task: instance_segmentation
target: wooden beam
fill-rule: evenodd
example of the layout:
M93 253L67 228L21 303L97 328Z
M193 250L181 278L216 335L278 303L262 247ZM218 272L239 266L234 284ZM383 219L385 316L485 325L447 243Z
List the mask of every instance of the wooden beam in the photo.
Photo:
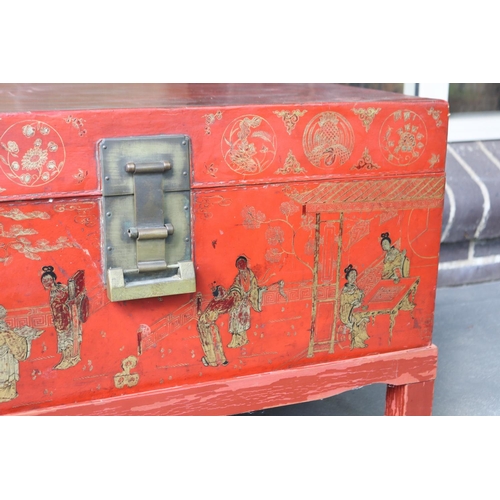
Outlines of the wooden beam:
M213 415L228 415L327 398L349 390L376 383L383 383L391 386L388 392L386 415L429 414L432 401L432 389L437 370L437 346L431 346L368 356L347 360L335 361L218 381L151 391L94 401L19 412L15 415ZM403 386L400 390L392 386Z

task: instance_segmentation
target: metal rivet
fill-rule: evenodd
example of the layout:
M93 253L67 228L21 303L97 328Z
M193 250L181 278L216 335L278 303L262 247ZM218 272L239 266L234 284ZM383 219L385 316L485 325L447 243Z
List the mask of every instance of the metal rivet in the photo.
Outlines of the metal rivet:
M105 145L102 146L103 149L107 149L107 146Z
M107 181L109 181L110 177L108 176L106 176L105 179Z
M190 239L186 237L185 240L185 242L188 242L189 240Z
M187 174L186 170L185 172L184 170L183 175L186 176Z
M186 141L182 141L182 145L186 145Z
M108 212L106 213L107 217L111 217L112 213L111 215L111 212Z
M184 206L184 210L188 210L190 208L188 206Z
M112 247L107 247L108 252L109 251L112 251Z

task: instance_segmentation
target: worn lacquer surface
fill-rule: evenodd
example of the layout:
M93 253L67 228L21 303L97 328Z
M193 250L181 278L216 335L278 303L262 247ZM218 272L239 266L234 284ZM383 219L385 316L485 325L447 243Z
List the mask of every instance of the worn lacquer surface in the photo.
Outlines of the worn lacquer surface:
M349 390L376 383L388 384L386 410L386 415L430 415L432 410L432 386L436 376L437 348L432 346L327 363L323 363L208 382L201 382L181 386L131 393L116 397L31 410L27 409L18 413L26 415L226 415L326 398Z
M0 260L4 285L0 295L0 415L185 386L426 347L431 344L443 197L447 103L395 97L378 99L351 91L342 99L328 103L303 100L274 104L201 106L199 102L186 108L91 109L0 113ZM191 191L193 256L197 286L196 293L112 303L107 298L103 267L101 174L97 151L101 138L186 134L192 143Z

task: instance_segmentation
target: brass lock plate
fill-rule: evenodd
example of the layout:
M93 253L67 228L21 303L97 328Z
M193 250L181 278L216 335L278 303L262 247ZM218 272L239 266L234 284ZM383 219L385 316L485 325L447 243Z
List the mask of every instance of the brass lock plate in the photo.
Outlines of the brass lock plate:
M99 157L102 175L103 203L103 257L108 296L113 301L134 299L193 292L195 288L194 267L192 261L190 176L190 138L184 135L166 136L135 137L104 139L99 143Z

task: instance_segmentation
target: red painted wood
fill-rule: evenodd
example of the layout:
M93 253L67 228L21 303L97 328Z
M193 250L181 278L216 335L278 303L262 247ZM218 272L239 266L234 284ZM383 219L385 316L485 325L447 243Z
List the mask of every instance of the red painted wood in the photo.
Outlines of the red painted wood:
M429 390L437 373L437 347L432 346L348 360L320 364L223 380L216 382L195 384L82 403L15 413L19 415L222 415L227 415L327 398L349 390L376 383L391 384L392 389L402 389L425 386L425 402L419 406L417 392L413 393L410 398L391 398L386 414L412 414L429 404Z
M232 396L222 400L230 413L252 410L234 391L246 379L248 400L258 406L258 390L252 396L251 384L277 385L279 392L268 391L268 404L286 404L344 390L327 374L328 385L315 389L319 375L347 362L373 363L379 374L359 372L358 386L377 377L389 380L379 357L431 346L444 186L444 161L446 154L447 102L327 84L251 85L0 85L0 261L4 286L0 294L0 370L0 414L6 414L106 401L113 408L115 398L143 398L167 412L196 411L186 404L185 395L201 403L200 411L212 411L212 397L205 406L190 388L219 387ZM191 141L191 238L197 285L195 293L118 303L108 301L103 278L102 183L98 145L103 138L186 134ZM173 407L151 395L178 394L185 402ZM81 284L71 296L69 282L77 276ZM303 373L304 390L294 395ZM351 266L357 271L348 279L345 272ZM391 243L381 241L384 233L390 233ZM345 388L354 386L345 374Z
M388 385L386 397L386 416L432 416L432 409L434 389L434 380L421 382L416 382L404 385Z

